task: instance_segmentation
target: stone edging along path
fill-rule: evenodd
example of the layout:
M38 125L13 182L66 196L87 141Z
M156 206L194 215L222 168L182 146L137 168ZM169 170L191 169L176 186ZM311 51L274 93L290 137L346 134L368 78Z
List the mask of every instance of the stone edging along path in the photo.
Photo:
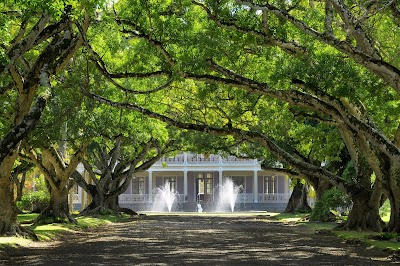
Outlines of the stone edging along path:
M334 236L323 234L310 233L301 226L273 221L261 216L232 214L228 215L198 215L194 213L182 215L148 215L133 221L114 224L88 231L65 235L58 241L35 243L31 246L4 250L3 259L0 252L0 264L9 265L163 265L316 265L392 265L400 263L391 259L388 253L380 250L368 248L362 244L348 243Z

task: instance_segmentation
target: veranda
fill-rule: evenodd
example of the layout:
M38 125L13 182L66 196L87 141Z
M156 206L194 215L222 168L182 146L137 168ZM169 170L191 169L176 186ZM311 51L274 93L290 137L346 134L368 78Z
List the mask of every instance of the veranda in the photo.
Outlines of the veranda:
M290 196L290 182L287 176L277 172L262 170L260 162L256 159L243 159L232 156L224 157L217 155L210 155L187 153L182 153L175 156L163 158L146 171L137 173L132 179L128 189L119 196L119 202L122 207L127 207L137 210L151 210L155 199L155 189L169 182L171 191L177 194L177 203L174 210L189 211L196 211L196 203L201 203L205 211L212 210L218 193L216 189L226 178L230 178L240 189L236 202L235 210L258 210L281 211L285 208ZM89 197L80 187L76 187L69 197L73 209L83 209L90 201ZM82 166L78 171L84 171Z

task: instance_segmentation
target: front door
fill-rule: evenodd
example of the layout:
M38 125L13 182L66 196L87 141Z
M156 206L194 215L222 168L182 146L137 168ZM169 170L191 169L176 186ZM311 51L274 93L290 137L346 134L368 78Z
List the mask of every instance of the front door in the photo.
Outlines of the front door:
M199 202L207 202L212 201L213 183L213 174L211 173L196 173L196 192L197 198L195 199Z

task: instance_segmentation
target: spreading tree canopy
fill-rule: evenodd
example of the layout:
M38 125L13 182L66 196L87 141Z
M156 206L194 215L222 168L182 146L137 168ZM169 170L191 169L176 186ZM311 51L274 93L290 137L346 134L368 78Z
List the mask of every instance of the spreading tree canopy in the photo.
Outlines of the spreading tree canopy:
M90 23L90 18L95 12L95 7L102 1L69 1L65 3L61 1L11 1L5 0L0 5L0 33L2 37L0 47L0 95L2 104L1 109L0 132L1 136L0 145L0 235L22 233L16 219L17 211L14 199L14 188L11 177L11 172L17 157L21 140L25 139L28 133L33 130L43 111L47 101L52 96L52 88L57 84L53 77L68 64L83 43L82 35L86 32Z
M64 68L82 45L89 62L86 68L87 73L78 79L79 70L74 69L76 83L72 86L98 102L140 113L181 129L194 130L221 136L233 136L239 144L249 143L261 146L288 170L308 180L322 180L349 193L354 205L346 227L383 230L378 211L382 197L388 197L391 204L391 218L386 230L400 232L400 130L399 123L400 63L398 53L400 11L397 1L306 0L284 1L197 0L158 1L121 0L91 16L95 2L85 2L84 6L70 0L71 5L49 4L45 1L36 1L37 6L27 8L23 3L15 5L6 0L0 22L4 27L5 44L1 46L1 97L6 100L2 111L5 115L0 122L2 138L0 145L0 206L13 206L11 189L8 179L17 155L18 144L34 126L50 93L43 94L59 83L50 79ZM9 207L0 217L0 235L15 230L15 207Z
M154 108L143 101L117 102L91 93L91 97L111 105L141 112L179 127L220 134L232 134L240 138L249 138L262 144L280 160L305 175L309 175L326 180L352 194L354 204L361 208L353 208L354 219L349 219L349 227L360 228L370 227L379 230L380 226L377 210L383 193L391 199L392 215L388 230L398 231L400 214L398 163L400 153L397 147L398 123L398 63L396 45L398 26L398 6L393 2L372 1L364 4L347 1L271 1L267 3L256 1L207 1L147 2L142 6L140 1L121 1L116 4L114 12L120 35L125 36L131 50L127 54L134 53L133 57L120 57L128 62L135 62L135 56L143 57L143 52L135 53L136 47L146 47L147 58L157 63L151 72L145 71L146 75L164 73L174 79L162 93L169 96L162 101L163 108ZM349 181L326 167L308 162L280 144L268 127L271 120L259 114L269 108L265 104L276 100L284 106L281 110L334 128L339 133L352 161L355 176ZM127 89L120 80L130 79L140 69L126 68L121 72L120 64L105 60L88 41L86 44L95 63L117 89ZM371 206L372 213L362 206ZM328 161L330 154L321 161ZM377 179L371 179L373 171Z

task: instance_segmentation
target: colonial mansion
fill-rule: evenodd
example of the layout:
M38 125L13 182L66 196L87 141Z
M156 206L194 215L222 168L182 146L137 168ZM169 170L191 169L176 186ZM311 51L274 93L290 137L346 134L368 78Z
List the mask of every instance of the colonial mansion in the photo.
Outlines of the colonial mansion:
M157 191L167 183L169 184L169 189L176 194L176 202L173 211L197 211L196 207L200 203L204 211L211 211L215 205L217 194L216 189L227 179L232 180L239 192L236 199L235 210L245 211L250 210L257 210L280 211L284 210L290 197L289 178L282 174L262 170L259 160L253 159L241 159L233 156L223 157L216 155L209 155L186 153L182 153L172 157L164 157L146 171L136 173L126 191L119 196L120 207L127 207L137 211L151 210L156 200ZM88 196L78 187L70 197L70 201L75 209L82 209L89 201Z

